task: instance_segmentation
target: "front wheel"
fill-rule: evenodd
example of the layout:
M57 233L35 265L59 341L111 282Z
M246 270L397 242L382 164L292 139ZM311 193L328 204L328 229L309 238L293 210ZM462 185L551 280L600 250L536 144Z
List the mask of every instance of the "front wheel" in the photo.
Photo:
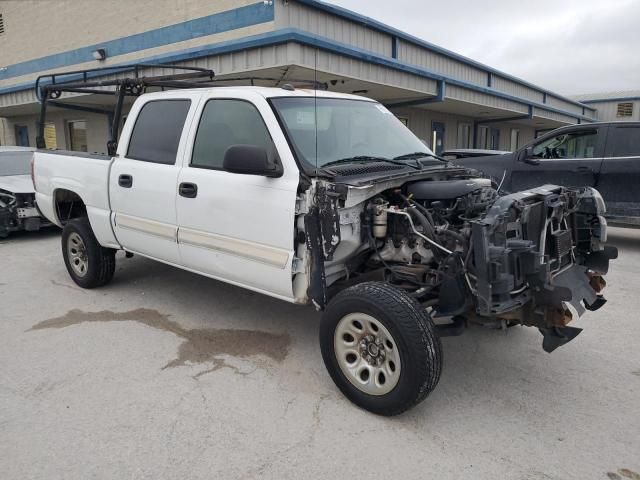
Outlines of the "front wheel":
M422 401L437 386L442 368L442 347L429 314L419 303L405 292L386 283L368 282L351 287L336 295L329 304L322 318L320 329L320 344L324 362L332 378L340 390L355 404L374 413L388 416L400 414Z
M62 237L62 251L65 264L69 274L76 284L87 289L103 286L112 280L115 270L115 251L101 246L95 237L87 217L69 221L63 228Z

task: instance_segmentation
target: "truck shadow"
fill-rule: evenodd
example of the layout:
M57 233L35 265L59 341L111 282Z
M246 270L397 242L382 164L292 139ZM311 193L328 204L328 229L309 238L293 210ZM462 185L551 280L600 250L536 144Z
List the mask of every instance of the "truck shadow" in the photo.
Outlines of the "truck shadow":
M10 233L7 237L0 237L0 245L12 243L26 243L55 237L61 235L61 229L56 226L48 226L36 231L31 232L25 231L19 231Z

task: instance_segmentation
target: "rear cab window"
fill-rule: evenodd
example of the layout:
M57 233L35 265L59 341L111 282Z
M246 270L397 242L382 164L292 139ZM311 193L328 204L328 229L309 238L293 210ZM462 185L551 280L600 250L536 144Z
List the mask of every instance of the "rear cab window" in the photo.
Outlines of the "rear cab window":
M185 123L192 101L188 99L170 99L166 100L151 100L143 106L137 116L129 142L127 153L127 158L142 161L170 165L175 165L178 150Z

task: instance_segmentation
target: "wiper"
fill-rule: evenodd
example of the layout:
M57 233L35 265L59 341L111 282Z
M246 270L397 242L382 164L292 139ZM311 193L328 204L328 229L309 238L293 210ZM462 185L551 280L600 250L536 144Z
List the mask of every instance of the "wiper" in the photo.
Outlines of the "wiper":
M422 152L413 152L415 153L410 153L394 157L394 160L415 159L418 160L416 159L427 157L431 157L445 162L449 162L447 160L440 156L436 155L432 153Z
M376 161L388 163L405 167L410 167L416 169L422 169L421 165L420 167L409 164L384 157L371 156L364 155L349 157L332 161L321 166L326 168L327 166L341 164L357 162L371 162Z

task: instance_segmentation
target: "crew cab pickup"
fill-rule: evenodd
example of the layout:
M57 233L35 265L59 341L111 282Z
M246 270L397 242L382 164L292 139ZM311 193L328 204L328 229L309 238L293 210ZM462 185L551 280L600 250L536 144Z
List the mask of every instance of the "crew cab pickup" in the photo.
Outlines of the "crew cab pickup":
M603 197L593 188L570 189L552 184L500 197L491 181L438 158L392 114L378 102L357 96L287 86L283 88L225 87L176 90L143 94L133 103L113 157L66 152L35 152L33 169L38 208L47 218L63 228L62 253L70 277L83 288L100 287L112 279L118 249L297 304L312 305L323 312L320 328L320 346L325 365L339 389L357 405L381 415L400 414L425 398L437 385L442 369L441 335L460 334L469 321L497 328L517 324L537 327L543 334L543 346L548 352L574 338L581 329L566 325L588 309L594 310L605 304L601 292L610 259L617 257L615 248L606 246L607 230Z
M497 180L505 191L516 191L538 186L547 183L556 183L571 187L592 187L597 189L605 199L607 206L606 218L613 224L640 228L640 131L640 122L606 122L562 127L544 135L514 152L501 155L456 159L454 163L477 169Z

